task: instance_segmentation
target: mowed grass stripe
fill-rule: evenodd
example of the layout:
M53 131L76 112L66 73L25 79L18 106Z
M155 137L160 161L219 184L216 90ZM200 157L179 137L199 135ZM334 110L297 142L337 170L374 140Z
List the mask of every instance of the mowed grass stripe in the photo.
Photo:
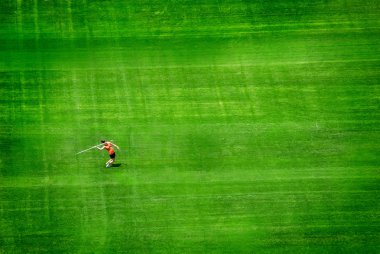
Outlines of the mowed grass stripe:
M231 31L240 31L283 30L287 27L298 27L302 29L312 29L320 26L330 28L345 28L352 29L366 27L370 24L379 24L379 7L372 2L366 1L359 3L351 1L344 7L338 2L325 3L321 5L309 2L295 3L284 3L278 2L274 3L240 2L235 1L191 3L190 2L170 3L163 1L154 1L134 3L130 3L119 1L113 1L101 8L95 3L73 1L49 3L41 2L32 4L25 1L20 1L16 3L10 2L4 3L4 7L14 11L5 16L6 31L8 36L18 28L18 33L27 37L33 37L33 33L38 29L39 33L47 37L59 38L66 37L82 37L89 34L94 37L117 37L121 35L134 36L184 35L200 36L198 35L213 34L223 35ZM53 18L53 22L47 22ZM38 23L35 22L38 17ZM13 22L16 18L17 22Z

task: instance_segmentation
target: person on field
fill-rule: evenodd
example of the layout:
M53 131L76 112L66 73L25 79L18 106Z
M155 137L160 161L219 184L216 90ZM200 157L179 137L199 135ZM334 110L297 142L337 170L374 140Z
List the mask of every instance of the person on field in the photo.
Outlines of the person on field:
M100 150L106 149L108 151L110 158L111 159L106 162L106 167L112 167L110 166L114 163L116 155L115 151L113 147L114 146L119 150L121 149L115 144L109 141L101 140L101 143L104 145L101 147L96 147Z

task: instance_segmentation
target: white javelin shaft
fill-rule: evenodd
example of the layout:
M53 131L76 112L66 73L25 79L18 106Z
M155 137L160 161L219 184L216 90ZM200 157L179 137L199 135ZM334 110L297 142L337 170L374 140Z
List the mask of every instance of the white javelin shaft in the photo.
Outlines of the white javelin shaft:
M78 154L82 153L95 148L101 145L102 145L104 144L99 144L97 145L84 150L77 153Z

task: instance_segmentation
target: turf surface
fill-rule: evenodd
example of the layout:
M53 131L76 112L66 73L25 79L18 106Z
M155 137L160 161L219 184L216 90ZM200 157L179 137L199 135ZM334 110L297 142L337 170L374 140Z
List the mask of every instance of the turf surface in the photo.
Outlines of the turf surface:
M322 253L376 253L380 247L379 177L380 23L380 3L371 0L321 1L239 1L235 0L169 1L11 0L1 1L0 32L0 118L0 253ZM115 167L108 169L103 167L108 155L95 150L75 156L77 152L97 144L101 138L111 139L120 146Z

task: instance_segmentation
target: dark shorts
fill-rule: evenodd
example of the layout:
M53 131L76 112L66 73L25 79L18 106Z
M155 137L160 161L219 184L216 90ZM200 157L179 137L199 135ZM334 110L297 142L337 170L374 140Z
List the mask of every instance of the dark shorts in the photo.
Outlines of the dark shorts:
M110 153L110 158L113 159L117 156L116 155L115 153L111 154Z

